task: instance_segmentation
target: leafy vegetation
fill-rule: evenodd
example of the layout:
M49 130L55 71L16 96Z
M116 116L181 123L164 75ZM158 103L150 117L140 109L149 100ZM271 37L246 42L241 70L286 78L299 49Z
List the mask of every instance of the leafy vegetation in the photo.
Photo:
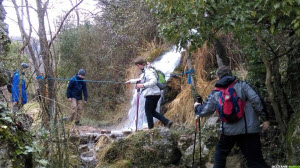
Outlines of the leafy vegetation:
M102 8L102 14L95 19L96 24L92 25L88 23L79 27L73 28L66 27L59 37L59 49L61 56L61 63L58 74L63 78L70 78L77 73L80 68L86 69L86 79L91 79L99 81L114 81L118 82L125 81L126 69L133 64L131 62L143 48L144 44L154 39L156 34L156 23L149 9L147 9L143 1L139 0L129 1L110 1L102 0L98 2ZM89 98L86 110L85 117L103 120L121 119L110 113L116 109L116 100L119 104L128 100L124 93L126 87L119 84L95 83L88 83ZM66 89L65 87L60 89Z
M215 52L213 56L218 56L219 52L220 46L226 47L226 53L229 57L228 51L243 57L243 62L230 64L233 69L243 67L248 71L247 80L251 82L254 87L258 89L265 99L272 122L280 127L281 135L281 141L286 141L286 133L289 128L288 124L293 114L299 113L298 104L300 103L293 98L300 97L289 91L291 85L299 87L299 78L293 78L288 72L293 72L294 68L299 65L300 23L300 1L296 0L265 0L251 1L225 0L193 0L189 1L171 0L159 1L161 0L146 0L155 13L159 23L159 31L162 36L169 41L179 46L184 48L190 43L189 49L195 50L205 43L213 44L215 48ZM228 40L233 42L228 44Z

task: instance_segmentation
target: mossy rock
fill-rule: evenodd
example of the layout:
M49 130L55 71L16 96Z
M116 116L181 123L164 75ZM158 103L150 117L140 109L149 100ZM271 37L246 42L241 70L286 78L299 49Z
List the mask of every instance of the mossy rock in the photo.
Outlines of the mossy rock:
M24 147L28 147L32 146L31 141L32 143L31 135L23 129L20 124L16 124L11 118L10 116L11 116L10 112L6 109L4 103L0 102L0 136L0 161L1 165L0 166L9 167L17 167L15 168L24 167L28 167L32 166L32 157L31 153L27 153L25 152L26 148Z
M132 166L131 161L127 160L121 160L117 162L111 166L109 167L112 168L130 168Z
M105 148L98 153L100 162L107 163L111 165L114 165L121 160L124 160L118 164L128 165L128 167L154 167L165 166L175 164L180 160L181 154L177 146L176 136L172 134L172 132L165 128L159 128L145 131L141 131L137 133L131 135L123 139L121 139L110 144Z
M213 155L215 148L215 146L218 140L219 130L219 125L218 120L220 119L216 116L211 116L205 123L203 127L201 127L201 164L200 161L200 154L199 139L199 135L197 132L197 139L195 147L194 162L195 160L194 165L200 165L205 167L206 163L211 163L213 159ZM181 160L181 164L185 165L187 167L192 167L194 142L192 145L187 148L185 152L181 152L183 153ZM194 132L192 136L193 142L194 140Z

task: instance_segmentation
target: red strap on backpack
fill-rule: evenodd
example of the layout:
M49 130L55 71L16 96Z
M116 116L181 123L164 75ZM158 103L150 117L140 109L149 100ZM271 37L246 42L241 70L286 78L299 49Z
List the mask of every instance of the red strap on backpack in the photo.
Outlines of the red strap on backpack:
M238 121L243 117L244 113L244 109L246 102L241 101L241 100L237 95L233 86L236 82L238 80L234 80L228 87L225 88L217 87L213 90L219 91L219 100L217 106L217 110L221 121L230 123L234 123Z

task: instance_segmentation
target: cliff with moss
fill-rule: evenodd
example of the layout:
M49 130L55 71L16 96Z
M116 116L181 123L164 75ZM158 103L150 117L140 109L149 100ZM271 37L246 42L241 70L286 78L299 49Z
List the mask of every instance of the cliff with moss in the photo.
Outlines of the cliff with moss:
M30 151L32 148L30 147L31 143L31 135L25 130L29 128L24 127L23 122L19 119L17 123L12 117L11 112L7 109L6 105L2 100L2 91L1 89L0 102L0 167L7 168L13 168L28 167L28 168L32 167L32 156ZM7 78L4 65L2 64L2 60L5 56L5 55L8 50L8 45L10 41L8 37L8 29L7 25L4 21L6 13L2 4L3 0L0 0L0 60L1 58L0 67L0 87L5 86L7 82Z

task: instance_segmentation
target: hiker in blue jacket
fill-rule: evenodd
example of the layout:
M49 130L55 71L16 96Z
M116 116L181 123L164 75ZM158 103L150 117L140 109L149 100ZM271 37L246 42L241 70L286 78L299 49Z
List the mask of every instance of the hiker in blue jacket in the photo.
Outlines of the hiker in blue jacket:
M71 107L72 111L71 116L69 119L70 123L71 121L72 123L75 118L75 124L77 125L81 125L80 122L81 115L83 107L82 104L82 92L84 95L84 101L87 102L88 96L87 88L86 86L86 82L81 80L84 80L85 72L85 70L84 69L80 69L77 74L73 77L71 79L69 82L67 89L67 97L69 102L71 102Z
M20 78L19 70L18 70L14 72L14 75L12 81L11 94L12 92L11 98L12 106L14 115L16 116L16 114L19 109L19 107L21 107L25 104L27 103L27 99L26 86L24 78L22 77L21 81L22 85L21 94L21 104L18 105L19 99L19 76ZM28 64L24 63L22 63L21 66L23 73L22 71L22 76L26 75L25 74L25 69L27 69L29 67Z
M260 134L261 131L260 124L258 117L259 115L263 122L262 131L266 131L268 128L270 123L269 123L267 114L261 100L259 96L247 82L238 80L232 74L230 68L226 66L223 66L218 69L216 73L219 80L215 83L216 88L227 88L233 83L232 87L235 90L236 94L241 100L245 102L244 106L244 115L237 121L232 123L230 122L225 122L221 121L220 127L220 131L221 135L217 144L214 156L214 168L225 168L226 162L226 158L235 144L240 148L247 161L248 167L253 168L264 168L269 167L264 161L261 149ZM209 95L206 101L202 106L199 102L194 104L196 116L205 117L210 115L214 113L220 105L219 99L223 100L220 96L220 92L215 88Z

